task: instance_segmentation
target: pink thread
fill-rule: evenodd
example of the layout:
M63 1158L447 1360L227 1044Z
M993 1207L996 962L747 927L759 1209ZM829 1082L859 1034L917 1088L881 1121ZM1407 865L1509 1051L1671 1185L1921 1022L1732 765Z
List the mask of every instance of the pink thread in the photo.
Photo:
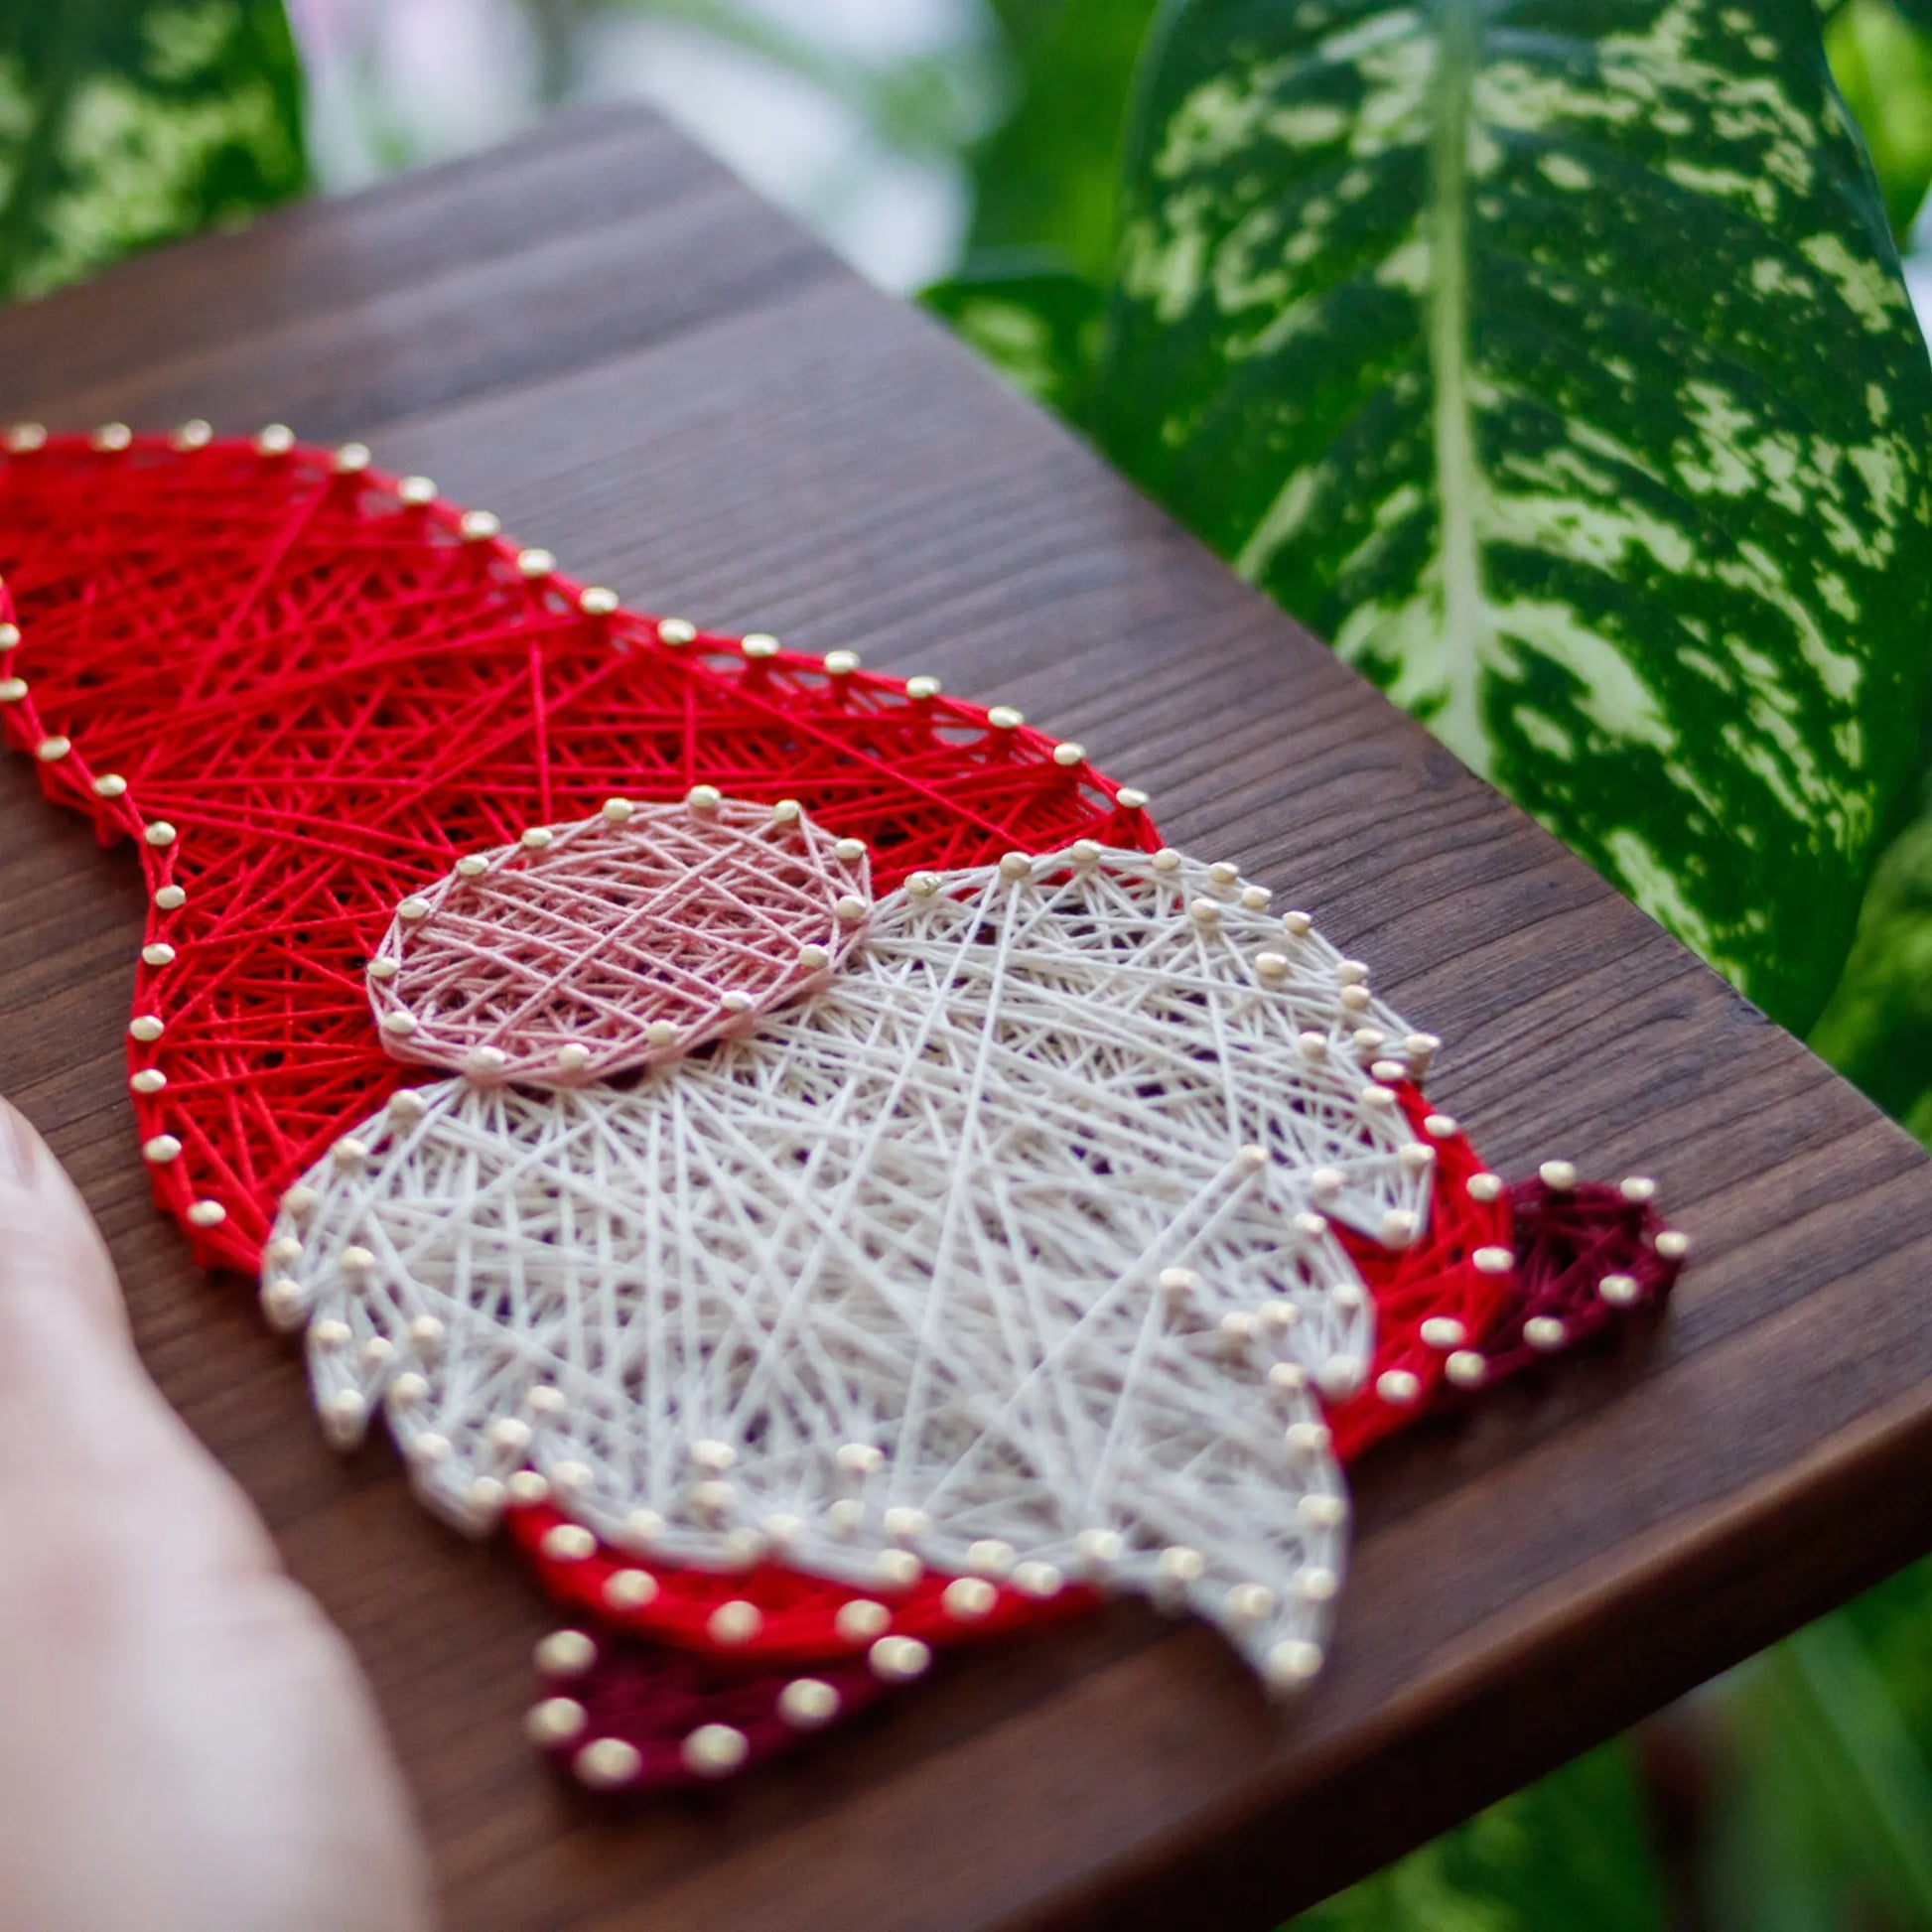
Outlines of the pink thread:
M668 1059L755 1024L760 1015L826 982L861 932L870 905L867 850L860 839L834 840L787 799L770 806L724 799L700 786L685 803L648 805L615 798L589 821L526 832L517 843L466 858L431 889L405 899L369 970L371 996L385 1043L398 1058L452 1067L474 1077L583 1084Z

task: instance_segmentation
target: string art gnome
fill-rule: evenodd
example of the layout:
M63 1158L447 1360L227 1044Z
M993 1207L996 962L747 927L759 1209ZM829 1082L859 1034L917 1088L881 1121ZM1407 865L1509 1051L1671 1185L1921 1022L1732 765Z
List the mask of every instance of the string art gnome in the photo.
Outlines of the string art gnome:
M1420 1089L1438 1042L1395 1016L1309 918L1236 871L1162 846L1141 799L1018 718L940 698L936 687L628 614L416 480L378 477L362 451L303 452L284 431L225 445L195 424L167 439L14 431L0 476L0 555L21 610L0 623L0 708L51 791L144 851L155 909L131 1028L132 1083L158 1190L209 1262L258 1270L268 1317L305 1335L323 1425L346 1446L383 1416L429 1505L472 1531L507 1520L576 1626L546 1640L532 1731L593 1785L646 1786L713 1777L788 1746L924 1672L935 1652L1130 1592L1208 1620L1274 1686L1313 1675L1346 1564L1346 1462L1379 1437L1600 1328L1667 1290L1684 1250L1638 1180L1594 1188L1560 1162L1509 1189ZM165 584L180 643L158 661L150 627ZM250 784L219 778L245 744Z
M792 800L759 807L701 788L680 804L610 803L599 816L465 859L431 892L406 899L370 970L378 1023L397 1052L455 1077L402 1091L292 1189L268 1251L276 1312L307 1317L312 1374L325 1419L348 1437L382 1401L431 1500L458 1519L493 1513L540 1431L547 1476L591 1529L648 1555L725 1571L768 1546L817 1577L889 1590L931 1569L1048 1587L1082 1573L1195 1609L1279 1681L1312 1674L1320 1620L1340 1579L1346 1505L1317 1397L1353 1394L1372 1353L1369 1297L1330 1220L1400 1246L1420 1230L1433 1149L1413 1139L1392 1087L1366 1083L1338 1030L1337 956L1311 929L1291 940L1260 890L1183 857L1080 846L953 873L922 872L874 904L861 841L830 839ZM410 1343L429 1322L440 1344L424 1358Z

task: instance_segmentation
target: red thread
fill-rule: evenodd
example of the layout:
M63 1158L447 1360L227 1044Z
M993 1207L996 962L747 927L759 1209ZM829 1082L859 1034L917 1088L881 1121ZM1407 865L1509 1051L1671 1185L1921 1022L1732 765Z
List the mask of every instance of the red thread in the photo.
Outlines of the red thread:
M60 746L40 766L48 795L91 815L103 839L141 839L151 889L185 894L176 909L157 902L146 937L171 955L137 975L135 1015L162 1023L158 1039L133 1042L131 1069L163 1074L165 1089L135 1095L142 1139L180 1143L154 1179L203 1263L253 1271L276 1198L334 1141L378 1108L402 1076L370 1026L362 974L402 897L435 885L460 856L514 841L526 827L590 816L613 794L671 800L700 782L759 803L796 796L828 830L866 840L880 891L915 870L982 865L1013 849L1050 850L1082 837L1138 848L1157 842L1146 813L1117 804L1117 786L1029 727L995 725L984 708L784 650L748 656L739 641L704 632L676 644L656 620L583 605L581 589L498 536L466 540L462 513L444 502L404 503L393 481L306 449L269 457L238 441L183 452L149 436L118 452L60 436L0 467L0 557L30 636L5 665L29 690L4 708L9 737L29 752ZM190 1213L203 1200L222 1210L217 1225Z
M1485 1169L1460 1130L1433 1137L1424 1123L1441 1119L1415 1086L1398 1086L1398 1099L1421 1144L1434 1148L1436 1161L1429 1219L1424 1235L1409 1249L1392 1251L1350 1229L1336 1231L1371 1291L1376 1311L1375 1348L1368 1378L1359 1393L1329 1409L1337 1453L1346 1461L1434 1406L1446 1388L1449 1358L1457 1348L1481 1352L1511 1295L1510 1279L1479 1271L1472 1258L1478 1249L1511 1245L1509 1203L1499 1194L1487 1203L1471 1195L1467 1183ZM1423 1333L1427 1323L1454 1323L1459 1338L1438 1344ZM1412 1378L1415 1393L1390 1381L1391 1376ZM1389 1400L1391 1387L1404 1388L1406 1399Z
M870 1642L885 1634L915 1636L935 1647L977 1641L1081 1612L1099 1600L1090 1589L1071 1584L1049 1597L1031 1597L1005 1585L994 1588L992 1604L976 1616L960 1616L947 1607L945 1593L955 1580L933 1572L901 1590L848 1588L767 1562L734 1574L650 1567L659 1589L645 1604L614 1608L609 1587L613 1575L636 1572L637 1560L604 1546L585 1559L561 1559L543 1550L547 1532L571 1520L549 1504L511 1508L506 1517L512 1536L541 1575L549 1595L592 1616L608 1628L744 1660L756 1658L794 1667L864 1654ZM749 1601L761 1613L759 1629L737 1643L720 1644L707 1629L714 1611L729 1601ZM839 1617L856 1600L880 1605L880 1620L841 1629Z
M1507 1304L1497 1312L1488 1346L1492 1382L1596 1337L1637 1309L1655 1304L1670 1293L1681 1270L1682 1258L1660 1254L1656 1244L1666 1225L1647 1198L1632 1200L1617 1186L1587 1181L1562 1190L1533 1177L1513 1183L1509 1191L1518 1264ZM1540 1320L1561 1324L1539 1339L1534 1324ZM1605 1283L1613 1286L1617 1299L1606 1299Z
M818 1694L805 1723L785 1717L783 1699L804 1673L766 1662L744 1665L670 1646L602 1642L585 1670L542 1673L542 1697L568 1700L563 1723L535 1728L536 1739L562 1767L576 1762L588 1743L616 1738L636 1752L635 1766L621 1784L633 1793L699 1785L720 1774L693 1763L686 1743L703 1725L727 1725L742 1738L743 1755L730 1769L749 1769L791 1751L816 1731L843 1725L894 1691L862 1658L821 1662L808 1675L831 1695Z

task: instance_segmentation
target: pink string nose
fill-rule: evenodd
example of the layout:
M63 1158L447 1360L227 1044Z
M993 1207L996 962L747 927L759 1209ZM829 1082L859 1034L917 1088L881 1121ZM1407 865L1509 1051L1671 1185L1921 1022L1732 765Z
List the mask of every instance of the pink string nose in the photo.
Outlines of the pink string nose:
M756 1024L759 1016L823 983L850 951L870 911L868 859L863 843L824 833L791 801L760 805L728 799L702 785L677 804L641 804L614 798L596 818L527 832L513 845L467 857L429 892L404 899L368 973L370 995L384 1043L397 1058L444 1066L478 1079L578 1085L666 1061Z

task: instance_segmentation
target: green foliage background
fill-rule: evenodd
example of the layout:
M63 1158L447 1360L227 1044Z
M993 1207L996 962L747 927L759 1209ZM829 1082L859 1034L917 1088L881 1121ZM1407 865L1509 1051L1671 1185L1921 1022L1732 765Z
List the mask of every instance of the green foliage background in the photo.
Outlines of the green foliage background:
M1721 1932L1932 1932L1932 1565L1921 1565L1690 1700L1656 1729L1589 1754L1295 1922L1309 1932L1661 1932L1666 1925ZM1106 380L1134 315L1121 299L1122 244L1138 193L1135 100L1158 98L1173 22L1191 16L1192 59L1214 62L1200 22L1228 21L1228 66L1290 9L1213 0L989 0L994 59L930 56L863 69L733 0L521 0L540 49L543 94L559 98L584 81L582 35L601 14L634 12L677 20L826 90L901 153L961 155L972 183L972 213L958 269L926 294L931 307L1024 389L1147 473L1167 464L1119 399L1148 385ZM306 187L300 69L280 0L0 0L0 295L32 296L153 242L233 220ZM1920 750L1914 776L1878 770L1869 793L1881 817L1839 855L1853 886L1877 854L1854 935L1849 914L1794 942L1815 949L1814 981L1850 958L1812 1036L1816 1046L1932 1146L1932 764ZM1919 231L1932 171L1932 0L1818 0L1830 66L1876 169L1873 216L1906 246ZM1904 723L1932 652L1915 593L1850 627L1887 679L1893 726ZM1725 20L1770 31L1801 65L1812 0L1740 0ZM1232 550L1211 500L1155 474L1180 514ZM1768 973L1760 984L1789 1020L1808 1021L1818 994ZM1523 795L1589 853L1588 813L1567 820L1524 778ZM1246 156L1292 196L1297 157L1278 147ZM1207 356L1177 379L1211 384L1226 373L1212 325ZM1791 310L1761 323L1801 335L1831 318ZM1903 394L1925 378L1920 345L1916 371L1893 364L1887 380ZM1617 0L1576 0L1565 27ZM1295 606L1311 593L1263 579ZM1493 773L1508 786L1522 774L1505 760Z
M1089 425L1111 459L1258 585L1787 1027L1815 1021L1841 969L1880 828L1912 759L1932 625L1932 376L1882 207L1832 81L1809 0L1456 0L1426 10L1382 0L1182 0L1167 9L1142 69Z
M1584 1758L1296 1921L1302 1932L1544 1932L1547 1927L1658 1932L1668 1924L1730 1932L1910 1932L1932 1921L1932 1563L1918 1566L1694 1698L1669 1721L1673 1739L1691 1739L1690 1820L1639 1772L1643 1754L1627 1739ZM1106 351L1102 317L1123 225L1120 207L1137 54L1160 9L1147 0L1010 0L1026 18L1011 42L1020 65L1014 105L1006 122L979 145L972 245L958 273L929 294L934 307L1025 388L1092 434ZM1932 776L1921 754L1919 777L1899 790L1843 977L1813 1036L1818 1047L1932 1146ZM1932 5L1855 0L1834 10L1826 35L1835 78L1865 136L1893 233L1909 242L1932 177ZM1059 181L1049 197L1013 160L1035 127ZM1086 50L1077 70L1051 54L1068 40Z
M32 296L100 267L139 247L238 219L307 186L299 63L280 0L0 0L0 295Z

